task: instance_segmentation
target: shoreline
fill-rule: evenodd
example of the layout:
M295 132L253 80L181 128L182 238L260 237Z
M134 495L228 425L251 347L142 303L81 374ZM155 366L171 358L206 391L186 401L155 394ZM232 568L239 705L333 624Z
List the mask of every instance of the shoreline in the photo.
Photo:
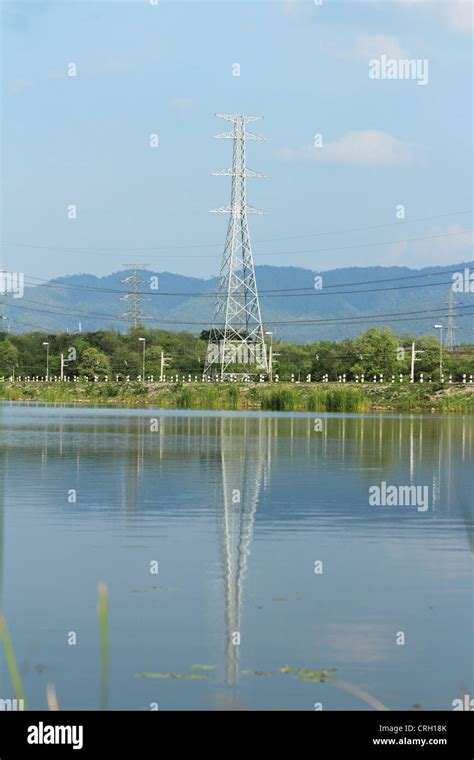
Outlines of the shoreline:
M22 381L18 382L3 381L0 385L0 401L24 401L135 408L150 408L228 411L349 412L373 413L388 412L426 412L474 414L474 384L406 383L399 384L385 383L378 384L281 382L272 384L264 383L157 383L51 382L47 383Z

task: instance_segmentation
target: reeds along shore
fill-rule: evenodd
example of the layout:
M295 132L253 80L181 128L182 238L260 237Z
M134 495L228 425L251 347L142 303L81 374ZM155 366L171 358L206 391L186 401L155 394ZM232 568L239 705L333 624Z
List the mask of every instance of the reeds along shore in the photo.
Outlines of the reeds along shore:
M42 403L79 404L177 409L244 410L328 412L359 412L381 411L459 413L474 414L474 384L456 385L432 383L356 384L281 383L270 385L263 383L248 384L230 383L110 383L100 382L56 383L8 382L0 383L0 401L32 401Z

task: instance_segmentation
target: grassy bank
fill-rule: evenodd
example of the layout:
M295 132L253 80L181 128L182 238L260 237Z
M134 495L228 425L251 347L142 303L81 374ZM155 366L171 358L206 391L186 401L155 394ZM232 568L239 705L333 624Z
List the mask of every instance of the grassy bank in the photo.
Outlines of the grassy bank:
M0 400L137 407L148 407L174 409L244 410L295 411L360 412L381 411L463 413L474 413L474 386L426 384L331 384L281 383L270 386L266 384L174 383L165 384L113 383L60 383L2 382L0 386Z

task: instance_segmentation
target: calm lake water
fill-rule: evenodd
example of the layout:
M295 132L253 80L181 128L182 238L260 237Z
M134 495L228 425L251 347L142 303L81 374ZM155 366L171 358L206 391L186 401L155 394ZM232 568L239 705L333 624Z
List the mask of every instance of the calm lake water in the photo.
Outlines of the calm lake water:
M374 698L390 709L451 709L452 701L467 692L473 695L473 484L474 418L194 412L91 409L5 404L0 406L0 599L21 669L29 708L44 709L47 683L54 683L61 709L99 709L100 703L110 709L284 709L365 710ZM375 506L369 503L369 488L382 484L427 486L428 505ZM109 683L101 686L96 588L101 580L109 586ZM298 674L277 672L284 667L332 670L329 682L307 682ZM0 652L0 698L13 697L5 661ZM202 675L202 679L141 678L144 673ZM67 643L70 632L76 633L76 646Z

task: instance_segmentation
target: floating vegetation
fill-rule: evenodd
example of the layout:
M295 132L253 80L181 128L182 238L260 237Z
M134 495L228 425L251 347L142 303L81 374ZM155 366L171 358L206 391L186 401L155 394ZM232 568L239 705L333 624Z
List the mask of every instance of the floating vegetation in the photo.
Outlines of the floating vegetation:
M191 673L189 674L165 673L140 673L135 676L142 679L149 678L170 679L187 680L207 680L208 676L204 674Z
M299 679L305 682L318 683L333 682L335 679L334 673L335 669L321 670L315 670L303 668L298 670L297 673Z
M278 672L285 674L294 674L301 680L305 682L319 683L330 682L335 682L335 676L336 668L332 668L321 670L315 670L307 668L294 668L287 666L279 668Z
M216 665L210 664L192 664L191 667L192 669L207 670L214 670L216 667Z

